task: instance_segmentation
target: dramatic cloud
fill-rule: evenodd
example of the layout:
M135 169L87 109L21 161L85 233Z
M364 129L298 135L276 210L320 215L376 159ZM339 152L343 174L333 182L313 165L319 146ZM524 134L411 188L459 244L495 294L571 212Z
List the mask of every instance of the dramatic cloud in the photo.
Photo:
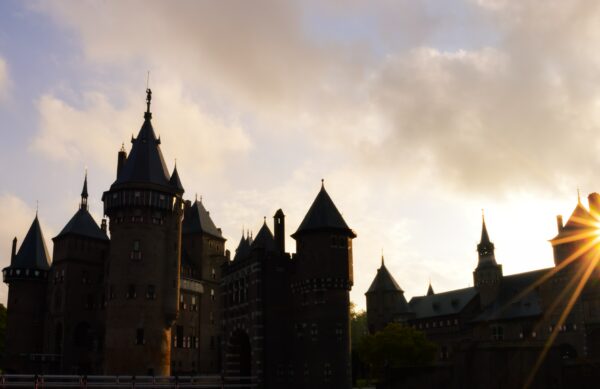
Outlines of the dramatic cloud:
M296 2L265 1L257 3L240 2L212 3L183 2L174 7L169 2L122 2L110 6L78 2L40 6L81 34L87 59L98 64L136 65L140 59L191 83L227 106L226 110L238 111L258 119L271 131L288 131L300 127L318 139L316 147L341 153L347 161L399 173L411 179L426 172L462 191L504 191L516 185L538 189L556 189L557 180L573 186L568 177L578 174L578 183L588 185L600 164L597 141L592 140L600 121L598 112L600 68L600 57L595 48L600 34L598 6L591 2L553 2L542 8L536 1L509 2L497 1L454 2L467 16L467 27L459 27L465 20L453 16L443 18L423 4L378 2L373 4L329 2L307 6ZM477 47L456 48L457 43L438 38L444 35L490 36ZM342 15L353 22L341 22Z
M126 150L130 148L129 141L132 135L136 136L143 121L144 101L145 94L139 93L127 93L127 100L123 108L115 107L106 95L99 92L84 92L79 108L53 95L44 95L37 101L41 119L40 130L33 142L34 150L42 152L50 158L99 166L112 173L120 141L126 142ZM202 173L215 171L220 172L227 163L227 155L234 153L242 154L251 147L249 138L240 126L234 122L209 114L198 105L183 95L180 87L173 83L158 86L161 92L153 98L154 108L158 107L159 113L152 121L157 135L163 134L169 146L165 151L165 157L171 169L175 158L185 161L193 161L195 165L193 171Z
M143 74L150 68L155 128L162 136L164 154L170 169L176 157L188 199L198 192L230 240L228 248L234 249L242 224L257 231L264 214L269 220L276 207L283 206L292 233L313 199L321 176L350 225L358 231L355 254L357 279L352 298L360 304L377 266L382 246L390 266L409 296L424 292L430 275L437 290L466 286L470 282L479 230L479 207L491 208L489 224L507 273L548 265L551 257L546 240L554 234L553 214L569 210L550 199L558 193L573 193L578 184L585 191L596 190L596 172L600 166L600 98L599 5L589 1L538 1L470 0L448 2L380 1L264 1L198 2L134 1L106 3L78 2L34 3L38 15L49 15L80 51L66 62L78 70L36 98L41 122L31 148L57 164L98 166L103 173L94 177L103 189L114 179L115 155L120 141L126 141L141 125Z

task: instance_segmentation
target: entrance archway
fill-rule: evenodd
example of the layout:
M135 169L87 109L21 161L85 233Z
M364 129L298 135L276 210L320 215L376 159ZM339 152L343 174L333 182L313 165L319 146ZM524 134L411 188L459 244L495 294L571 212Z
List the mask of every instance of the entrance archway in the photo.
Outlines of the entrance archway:
M236 330L231 337L228 344L226 356L226 367L229 376L240 377L251 377L251 349L248 335L243 330Z

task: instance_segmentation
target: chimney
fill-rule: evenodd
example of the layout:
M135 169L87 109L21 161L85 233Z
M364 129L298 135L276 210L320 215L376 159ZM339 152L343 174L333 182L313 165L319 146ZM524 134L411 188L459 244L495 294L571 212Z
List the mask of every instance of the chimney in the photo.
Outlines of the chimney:
M118 153L118 157L117 174L117 180L120 176L123 168L125 164L127 158L127 154L124 148L124 144L121 149Z
M563 229L563 219L562 215L557 215L556 220L557 218L557 224L558 232L560 233Z
M107 222L106 218L103 218L101 222L101 229L106 235L107 231Z
M285 216L282 210L278 209L274 216L274 238L277 250L281 253L285 253Z
M594 216L599 219L600 215L600 194L593 192L595 193L591 193L588 197L588 201L590 212Z
M11 258L11 267L13 264L14 260L16 256L16 253L17 239L15 236L12 243Z

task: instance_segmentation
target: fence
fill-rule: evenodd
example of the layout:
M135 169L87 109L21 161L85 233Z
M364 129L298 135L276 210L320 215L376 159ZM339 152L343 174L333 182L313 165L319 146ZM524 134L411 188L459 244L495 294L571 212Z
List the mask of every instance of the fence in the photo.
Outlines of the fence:
M35 389L54 388L103 388L107 389L116 388L170 388L174 389L183 388L190 388L223 389L227 388L252 389L258 387L256 377L242 377L204 376L168 376L164 377L144 376L114 376L92 375L88 376L72 375L0 375L0 389L9 388L31 388Z

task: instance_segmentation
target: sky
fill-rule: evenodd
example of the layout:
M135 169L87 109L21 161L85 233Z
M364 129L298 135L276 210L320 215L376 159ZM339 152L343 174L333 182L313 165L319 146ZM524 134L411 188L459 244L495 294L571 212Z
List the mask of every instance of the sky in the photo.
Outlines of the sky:
M85 168L89 174L90 210L98 222L102 216L101 195L115 179L117 151L137 133L143 121L147 73L152 94L153 123L162 140L162 150L171 171L176 161L187 199L199 196L228 241L227 248L233 252L244 228L257 232L265 215L270 223L277 208L284 209L287 233L294 232L321 187L321 179L349 226L359 235L354 241L354 284L350 299L364 309L366 292L384 255L386 265L408 298L425 294L430 280L436 292L470 286L477 261L476 245L481 235L481 209L505 275L554 265L549 241L556 233L556 214L569 215L577 203L577 188L585 205L588 192L600 191L600 22L600 4L596 1L425 0L187 1L6 1L0 2L0 263L8 267L13 236L21 242L38 209L47 247L77 209ZM6 301L7 287L0 285L0 302ZM287 248L294 252L294 241L288 237Z

